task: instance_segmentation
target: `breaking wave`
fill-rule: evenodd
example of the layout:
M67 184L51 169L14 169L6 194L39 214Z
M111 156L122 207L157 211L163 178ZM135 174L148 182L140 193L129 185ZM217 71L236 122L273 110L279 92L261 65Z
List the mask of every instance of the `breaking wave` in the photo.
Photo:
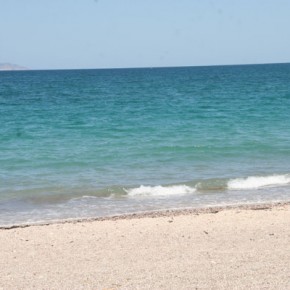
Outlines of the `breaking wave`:
M125 194L132 197L145 196L151 197L166 196L183 195L190 194L198 192L205 192L240 190L253 190L268 187L277 187L284 186L290 184L290 175L284 174L286 175L255 176L251 176L243 178L225 179L213 179L194 181L188 182L184 184L174 185L168 185L146 186L142 185L138 187L126 189L127 188L123 188Z
M182 185L164 186L158 185L160 186L145 186L141 185L140 187L129 189L125 189L125 190L129 196L162 196L179 195L183 195L193 193L196 191L196 188L191 187L186 185Z
M244 178L239 178L230 180L227 185L229 190L237 190L256 189L272 186L281 186L285 185L290 184L290 176L288 175L273 175L271 176L255 176Z

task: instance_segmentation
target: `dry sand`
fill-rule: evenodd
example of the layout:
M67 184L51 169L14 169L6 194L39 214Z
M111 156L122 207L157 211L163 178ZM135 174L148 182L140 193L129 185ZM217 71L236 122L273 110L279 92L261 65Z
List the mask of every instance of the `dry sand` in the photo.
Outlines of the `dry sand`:
M79 222L6 229L0 229L0 289L200 289L290 289L290 205L285 204L267 209L261 207L257 210L241 208L222 210L214 210L202 213L188 211L180 212L168 212L164 214L144 217L136 216L113 220Z

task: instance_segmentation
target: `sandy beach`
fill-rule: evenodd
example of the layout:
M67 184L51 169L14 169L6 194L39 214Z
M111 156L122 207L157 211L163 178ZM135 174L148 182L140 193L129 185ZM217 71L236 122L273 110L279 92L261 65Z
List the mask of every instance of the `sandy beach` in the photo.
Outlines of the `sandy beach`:
M197 211L181 211L147 215L137 215L106 220L89 221L62 223L5 229L0 229L0 289L290 289L290 204L281 204L273 206L243 207Z

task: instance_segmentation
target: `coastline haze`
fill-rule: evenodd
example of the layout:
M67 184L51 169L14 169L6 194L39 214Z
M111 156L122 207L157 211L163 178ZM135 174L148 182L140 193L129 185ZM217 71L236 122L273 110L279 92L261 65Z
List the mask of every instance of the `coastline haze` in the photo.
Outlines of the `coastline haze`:
M28 70L28 68L21 66L9 63L0 63L0 71L8 71L23 70Z

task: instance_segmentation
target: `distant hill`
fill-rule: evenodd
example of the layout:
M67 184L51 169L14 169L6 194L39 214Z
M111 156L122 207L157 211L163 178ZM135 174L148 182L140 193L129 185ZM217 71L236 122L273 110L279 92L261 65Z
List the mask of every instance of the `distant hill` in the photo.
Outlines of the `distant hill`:
M22 70L28 70L28 68L13 64L9 63L0 63L0 71L7 71Z

